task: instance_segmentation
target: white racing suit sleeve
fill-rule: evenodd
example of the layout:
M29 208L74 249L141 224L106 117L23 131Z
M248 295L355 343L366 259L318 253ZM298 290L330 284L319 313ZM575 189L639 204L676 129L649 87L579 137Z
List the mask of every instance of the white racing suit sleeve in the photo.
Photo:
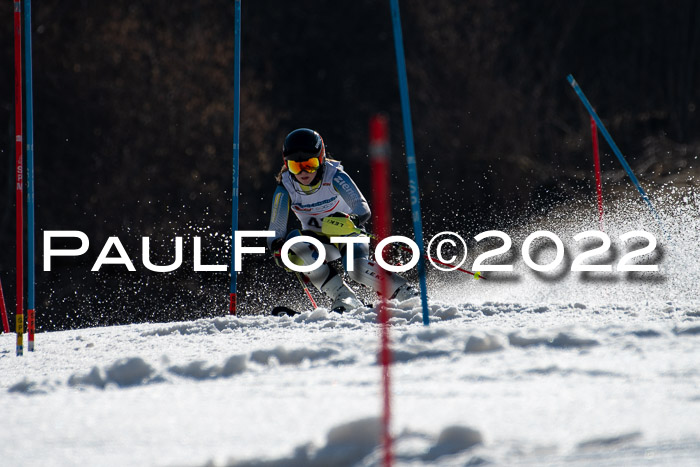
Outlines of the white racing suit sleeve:
M353 211L347 214L355 214L358 216L360 225L364 224L371 216L371 212L368 204L364 197L354 182L347 173L339 169L333 179L333 186L345 202L350 206Z
M289 194L283 185L279 184L273 196L273 201L272 205L270 222L268 230L275 232L275 236L268 238L267 243L269 249L273 241L277 238L282 238L286 237L289 212L290 208L290 198Z

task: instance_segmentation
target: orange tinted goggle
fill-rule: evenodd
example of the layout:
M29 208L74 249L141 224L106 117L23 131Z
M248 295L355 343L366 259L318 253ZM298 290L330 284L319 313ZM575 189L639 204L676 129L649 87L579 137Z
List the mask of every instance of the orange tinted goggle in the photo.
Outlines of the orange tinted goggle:
M304 161L298 161L288 160L286 161L287 167L292 174L298 174L304 171L310 173L314 173L319 169L320 165L320 161L318 157L314 157Z

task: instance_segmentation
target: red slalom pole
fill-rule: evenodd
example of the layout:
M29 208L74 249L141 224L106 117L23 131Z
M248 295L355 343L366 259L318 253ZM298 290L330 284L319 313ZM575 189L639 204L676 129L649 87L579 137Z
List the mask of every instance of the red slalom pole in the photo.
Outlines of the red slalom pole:
M597 127L594 119L591 116L591 125L592 139L594 162L596 182L599 219L599 226L601 231L604 231L603 212L602 185L601 180L601 175L598 140L597 133Z
M297 278L301 284L307 296L311 302L314 309L314 310L318 308L318 307L306 284L306 283L300 272L295 272L295 274Z
M3 329L4 333L10 333L8 318L6 309L5 304L5 300L3 292L2 284L0 280L0 318L2 321Z
M15 119L16 179L16 292L17 302L16 321L17 343L16 351L18 356L23 355L24 314L23 291L24 286L23 281L23 204L24 200L23 191L23 155L22 106L22 74L21 9L21 0L14 0L14 30L15 78Z
M370 142L369 151L371 159L371 164L374 211L373 218L373 224L379 241L389 235L391 221L389 180L389 139L388 120L386 116L379 114L370 119ZM380 274L380 308L378 316L381 328L381 344L380 357L382 368L383 413L382 420L383 466L388 467L393 463L392 440L390 428L391 414L391 401L390 378L391 352L390 348L387 300L388 293L386 271Z

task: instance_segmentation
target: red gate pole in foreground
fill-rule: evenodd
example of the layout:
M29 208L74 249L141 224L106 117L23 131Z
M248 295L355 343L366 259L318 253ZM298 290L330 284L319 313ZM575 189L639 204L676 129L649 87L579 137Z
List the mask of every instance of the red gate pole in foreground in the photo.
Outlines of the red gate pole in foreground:
M14 26L15 102L15 114L16 182L16 295L17 299L16 318L17 345L16 350L18 356L23 355L24 310L23 295L24 290L23 277L23 205L24 201L23 190L23 155L22 106L22 67L21 16L21 0L14 0Z
M390 234L391 215L390 211L389 168L389 152L388 119L382 115L376 115L370 119L370 143L369 150L371 162L373 201L373 222L378 242ZM391 410L390 372L391 358L391 353L389 345L389 331L387 301L388 293L387 289L386 270L380 276L380 289L381 299L379 307L378 319L381 327L381 338L380 357L382 369L383 412L382 421L383 463L385 467L391 466L393 458L392 451L392 439L390 430Z
M2 320L3 330L4 333L10 333L8 318L5 305L5 301L1 281L0 284L0 319Z
M599 218L599 226L601 231L604 231L603 212L602 185L601 180L601 174L598 143L597 132L597 127L594 119L591 116L591 125L592 139L594 163L595 171L597 194Z

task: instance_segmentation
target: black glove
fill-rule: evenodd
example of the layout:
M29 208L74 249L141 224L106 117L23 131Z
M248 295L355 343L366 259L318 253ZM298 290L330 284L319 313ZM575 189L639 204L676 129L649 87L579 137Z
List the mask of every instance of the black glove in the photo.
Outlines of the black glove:
M276 265L287 270L289 270L286 265L282 262L281 255L281 249L285 242L285 239L281 238L277 238L272 241L270 249L274 260Z
M328 217L342 217L350 219L356 227L360 227L359 218L359 216L355 214L349 214L342 212L331 213Z

